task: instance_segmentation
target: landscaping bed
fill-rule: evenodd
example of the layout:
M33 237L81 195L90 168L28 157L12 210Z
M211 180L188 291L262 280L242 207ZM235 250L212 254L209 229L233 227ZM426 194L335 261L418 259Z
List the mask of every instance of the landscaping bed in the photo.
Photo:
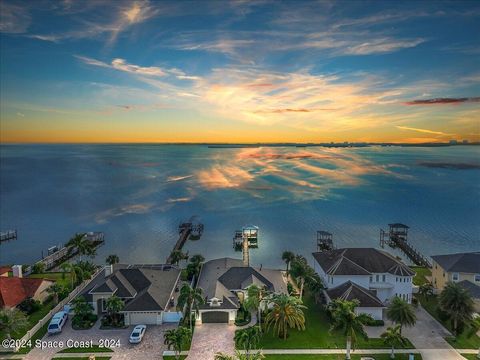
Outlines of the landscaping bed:
M345 336L338 332L329 332L331 322L327 313L320 304L316 304L311 297L307 296L304 299L304 303L308 308L304 310L305 318L305 331L300 331L293 329L289 329L288 333L288 337L286 341L273 334L271 329L263 335L258 348L269 349L300 349L313 348L317 349L321 348L328 349L342 349L346 347L346 340ZM357 348L362 349L387 349L390 347L384 343L382 339L376 338L365 340L359 337L357 344ZM404 348L414 348L414 346L409 342Z
M419 286L420 286L430 281L426 278L432 276L431 270L429 268L417 266L412 266L410 267L416 274L413 280L413 284Z

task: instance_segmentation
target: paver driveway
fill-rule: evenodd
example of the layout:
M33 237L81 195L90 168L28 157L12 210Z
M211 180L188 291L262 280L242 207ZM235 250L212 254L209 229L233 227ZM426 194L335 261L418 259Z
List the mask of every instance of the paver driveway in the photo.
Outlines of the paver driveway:
M129 336L134 326L125 329L111 330L99 330L100 322L99 320L92 329L86 330L72 330L70 319L61 334L50 336L46 335L43 340L62 341L66 342L69 339L84 341L93 340L93 344L98 344L99 339L120 339L120 348L113 348L114 353L105 353L105 355L112 356L112 360L120 359L129 360L133 359L144 360L153 360L162 359L162 352L167 349L163 344L163 335L165 331L176 327L176 324L166 324L159 326L148 326L144 337L141 343L133 345L128 342ZM29 354L24 357L25 360L49 360L61 349L55 348L56 349L49 348L47 349L33 349ZM89 352L87 348L85 352Z
M213 360L215 353L222 352L230 354L234 354L234 338L236 326L225 324L203 324L195 326L195 329L190 350L187 359L190 360Z

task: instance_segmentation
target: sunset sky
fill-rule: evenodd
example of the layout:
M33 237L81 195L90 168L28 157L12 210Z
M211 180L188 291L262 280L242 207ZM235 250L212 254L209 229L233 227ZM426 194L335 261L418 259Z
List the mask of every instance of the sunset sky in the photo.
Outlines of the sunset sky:
M314 142L347 141L436 142L452 139L480 140L480 1L474 1L310 1L199 1L195 2L74 0L54 1L20 1L0 0L0 142Z

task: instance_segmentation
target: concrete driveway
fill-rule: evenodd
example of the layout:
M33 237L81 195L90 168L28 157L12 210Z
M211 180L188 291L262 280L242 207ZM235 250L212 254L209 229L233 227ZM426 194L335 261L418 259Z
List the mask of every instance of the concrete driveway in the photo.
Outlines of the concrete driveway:
M465 360L461 355L446 342L444 338L452 334L446 329L424 309L420 305L416 310L417 321L414 327L405 327L402 331L403 335L409 339L422 355L423 360ZM387 327L393 324L386 319L384 327L365 327L369 337L378 338L384 332Z
M204 324L195 326L195 328L190 351L187 360L213 360L215 353L220 352L231 354L233 354L235 349L234 340L235 331L237 327L233 325L223 324Z
M109 356L112 356L112 360L119 359L138 359L153 360L162 359L162 354L166 347L163 343L163 335L166 330L176 328L177 324L166 324L159 326L147 326L147 330L141 343L133 345L127 341L134 326L125 329L111 330L99 330L100 322L99 320L92 329L86 330L73 330L71 327L71 318L63 330L61 334L49 336L47 335L41 340L50 341L61 341L65 342L69 339L80 341L88 341L92 340L94 344L98 344L100 339L109 339L120 342L120 346L112 349L114 353L104 353ZM26 360L50 360L61 348L49 348L43 349L35 348L23 358ZM85 349L85 353L88 353L88 349Z

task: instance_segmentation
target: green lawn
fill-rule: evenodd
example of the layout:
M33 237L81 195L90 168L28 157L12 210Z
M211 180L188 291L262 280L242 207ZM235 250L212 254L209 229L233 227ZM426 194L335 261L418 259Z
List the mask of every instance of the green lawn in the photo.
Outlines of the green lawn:
M462 333L456 337L452 337L446 338L447 342L455 348L460 349L476 349L480 347L480 338L476 334L472 334L467 330ZM436 296L431 297L427 299L425 297L418 295L417 297L424 308L428 312L436 319L441 323L450 331L452 331L451 325L449 321L442 321L439 316L438 311L438 301Z
M469 360L478 360L479 358L477 354L461 354L463 357Z
M414 285L420 286L427 282L428 282L426 276L430 276L431 278L431 271L429 268L416 266L412 266L411 269L416 272L416 274L413 280Z
M345 354L336 354L334 355L265 355L266 360L345 360ZM366 354L351 354L351 360L358 360L362 357L371 357L377 360L390 360L390 354L374 354L370 355ZM408 354L396 354L395 359L398 360L408 360ZM422 358L420 354L415 354L414 359L417 360L421 360Z
M66 273L64 274L61 272L44 272L46 273L34 274L29 275L29 277L34 278L43 278L49 280L56 281L57 283L70 289L72 285L71 281L72 281L70 273Z
M338 332L329 333L330 321L325 310L319 304L315 304L312 299L306 296L304 300L308 309L304 310L306 321L306 331L301 331L289 329L287 341L280 339L270 331L264 335L259 345L259 348L268 349L280 349L293 348L297 349L308 348L343 349L346 345L346 340L344 336ZM382 340L377 338L366 340L358 338L357 348L362 349L366 349L389 348L389 346L384 344ZM413 348L413 344L409 344L408 348Z
M67 348L60 351L58 352L61 353L99 353L112 352L114 351L109 348L103 347L99 347L99 345L94 345L91 347L87 348L83 348L77 347L78 348L71 347L73 348Z

